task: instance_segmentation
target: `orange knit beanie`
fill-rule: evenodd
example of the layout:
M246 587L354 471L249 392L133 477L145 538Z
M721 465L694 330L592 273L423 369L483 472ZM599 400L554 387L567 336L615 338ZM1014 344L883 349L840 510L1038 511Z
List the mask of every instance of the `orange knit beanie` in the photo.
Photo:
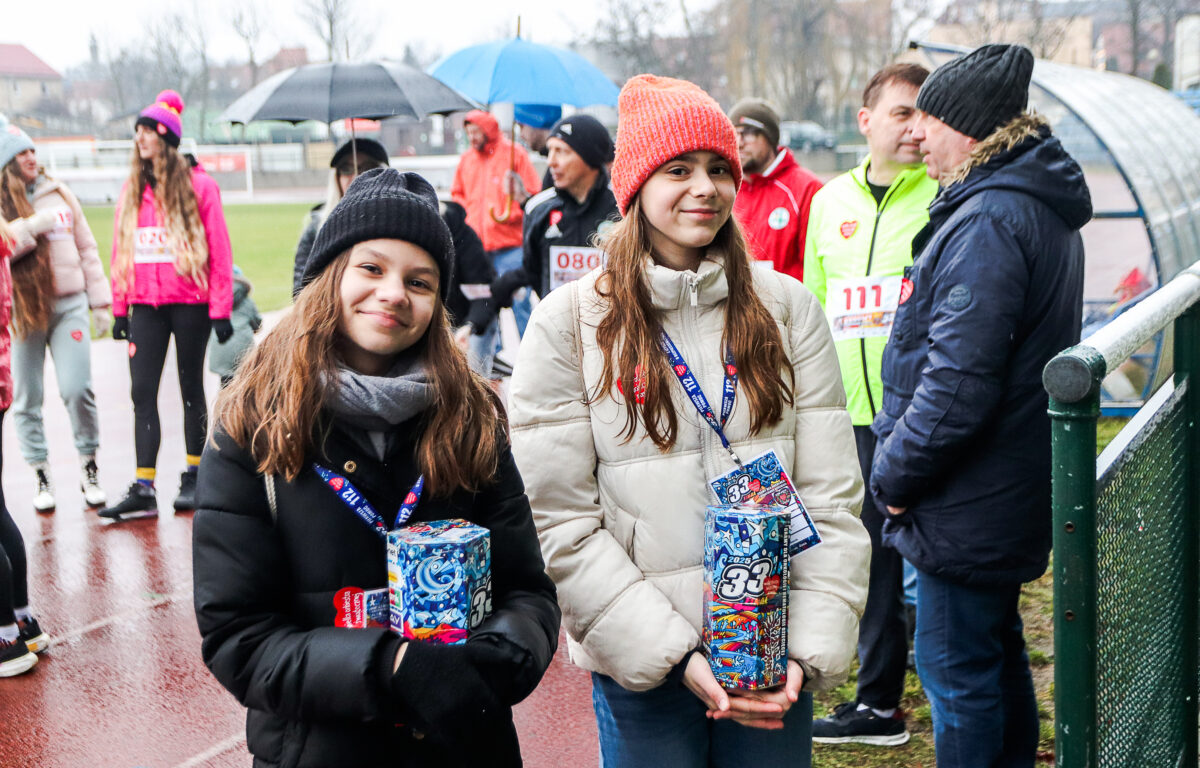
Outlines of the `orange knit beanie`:
M642 185L661 165L675 157L692 151L707 150L724 157L731 165L735 187L740 187L742 175L734 126L714 99L692 82L643 74L629 79L621 90L618 105L618 126L614 161L611 168L611 181L619 211L624 215L630 202Z

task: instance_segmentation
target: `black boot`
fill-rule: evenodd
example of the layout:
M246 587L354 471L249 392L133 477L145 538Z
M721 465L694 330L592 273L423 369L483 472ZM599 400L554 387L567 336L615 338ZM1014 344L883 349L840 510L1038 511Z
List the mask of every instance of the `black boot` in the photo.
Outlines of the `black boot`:
M174 502L173 506L176 511L192 511L195 507L195 499L197 471L192 470L181 473L180 490L178 495Z
M130 486L124 498L116 504L99 510L97 514L101 517L116 520L125 520L156 516L158 512L154 488L135 481Z

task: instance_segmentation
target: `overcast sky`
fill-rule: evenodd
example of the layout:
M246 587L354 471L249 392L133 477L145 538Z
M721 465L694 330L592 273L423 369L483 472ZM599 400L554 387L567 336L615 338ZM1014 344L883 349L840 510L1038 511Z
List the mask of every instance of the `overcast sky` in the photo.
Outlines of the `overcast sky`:
M363 0L354 0L359 16L374 34L371 56L400 58L407 43L422 51L448 53L460 47L513 34L520 14L523 38L561 46L592 31L603 6L599 0ZM192 0L4 0L4 22L0 30L0 42L23 44L60 72L87 59L89 34L95 32L103 50L135 44L149 21L173 12L190 13ZM240 0L257 3L268 21L259 59L266 59L283 46L305 45L313 57L322 57L325 51L299 15L300 0ZM211 53L216 61L245 57L243 44L233 33L229 18L237 0L202 0Z

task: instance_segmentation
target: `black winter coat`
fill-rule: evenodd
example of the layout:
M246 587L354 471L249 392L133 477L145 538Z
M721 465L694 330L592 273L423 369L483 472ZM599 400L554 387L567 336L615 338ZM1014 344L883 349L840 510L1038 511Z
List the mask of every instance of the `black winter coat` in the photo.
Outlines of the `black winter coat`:
M490 285L496 276L494 267L486 255L480 237L466 224L466 211L459 203L445 200L442 204L442 218L450 229L455 252L455 268L446 305L456 327L470 322L475 333L482 334L493 315L490 309L490 298L468 299L461 289L462 284Z
M879 440L869 483L879 506L907 507L907 511L884 522L883 539L922 571L962 583L1011 584L1036 579L1047 567L1051 536L1048 397L1041 384L1042 367L1057 353L1078 342L1081 328L1084 251L1079 230L1092 217L1090 194L1080 168L1041 122L1024 115L989 139L990 157L973 167L963 180L942 189L930 207L930 223L913 241L914 265L905 271L913 292L899 307L882 363L883 406L872 427ZM1004 150L1003 139L1015 140L1015 146Z
M194 530L194 595L204 660L217 679L247 708L247 743L257 768L325 768L385 766L521 765L510 707L532 692L553 657L560 618L552 583L546 575L527 499L510 451L504 449L496 482L473 495L460 490L447 499L422 497L411 522L460 517L490 529L494 612L463 646L435 646L411 641L396 675L390 671L401 640L386 630L334 628L334 594L343 587L382 588L387 586L385 540L357 518L309 467L292 483L276 477L278 519L273 522L262 478L250 456L219 429L206 447L199 472ZM351 435L334 426L316 461L347 477L382 515L394 514L418 476L413 456L419 416L389 434L385 461L380 461Z
M532 286L544 298L550 291L550 247L555 246L592 246L594 236L605 222L614 222L620 219L607 171L600 169L595 182L582 204L567 192L550 187L527 201L523 238L523 268L527 277L527 285ZM554 211L561 212L555 217Z

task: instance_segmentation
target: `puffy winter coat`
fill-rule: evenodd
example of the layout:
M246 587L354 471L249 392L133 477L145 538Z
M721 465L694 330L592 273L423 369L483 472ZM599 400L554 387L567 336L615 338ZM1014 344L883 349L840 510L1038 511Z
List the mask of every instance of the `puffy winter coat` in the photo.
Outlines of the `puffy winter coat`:
M520 205L513 202L507 219L503 222L495 222L489 210L500 216L505 212L508 200L504 180L512 159L516 171L530 194L536 193L540 188L536 172L525 149L519 146L514 147L509 139L501 135L496 119L487 112L476 110L465 115L465 122L479 126L488 140L481 151L470 147L462 155L456 170L451 189L452 198L467 210L467 224L478 234L486 252L521 246L522 240L523 211Z
M912 264L912 240L928 221L928 208L938 189L938 183L928 176L924 165L903 171L894 179L882 201L877 203L867 183L868 157L860 166L833 179L813 196L805 252L804 282L831 314L828 302L842 300L841 296L827 298L829 284L834 281L868 277L899 276ZM836 343L852 423L857 426L870 425L881 404L883 391L880 376L882 356L887 337L839 339Z
M112 295L98 252L97 244L77 199L66 186L43 175L35 181L32 201L35 215L8 223L15 240L13 250L15 258L21 258L36 249L38 235L46 236L54 277L56 295L60 297L77 294L86 290L90 308L106 307L112 304Z
M255 303L251 297L252 285L235 265L233 272L233 306L230 317L233 334L224 344L220 344L215 331L211 332L207 348L209 364L209 370L221 377L232 376L236 371L241 360L254 345L254 335L262 325L262 318Z
M556 648L559 617L553 585L545 575L527 500L510 451L504 450L495 482L473 495L460 490L447 499L422 497L410 522L462 517L491 531L493 615L473 632L467 644L491 643L509 658L503 689L493 692L504 704L497 712L479 713L473 722L450 723L427 719L445 699L462 694L455 669L446 667L430 677L428 657L441 649L412 642L396 675L391 668L401 640L385 629L335 628L334 595L343 587L387 588L385 540L356 516L309 466L291 483L276 476L277 519L273 519L261 474L248 454L219 429L205 450L199 472L194 538L194 595L204 660L217 679L247 708L247 744L258 768L521 765L510 707L534 690ZM364 447L370 440L333 425L323 448L310 458L346 476L382 515L395 514L418 475L414 457L421 415L389 432L384 459ZM327 419L315 432L331 429Z
M128 306L135 304L158 306L175 303L188 304L208 304L210 319L228 318L232 308L232 252L218 187L215 181L200 168L192 168L192 180L208 250L208 284L206 289L176 272L173 254L151 254L143 257L141 262L135 254L132 285L125 292L114 278L113 285L113 313L117 318L126 316ZM154 192L148 184L143 191L137 222L139 236L154 237L156 229L162 226L156 209ZM114 219L114 233L120 229L121 207L118 203ZM114 237L113 256L115 260L118 238ZM123 186L121 200L125 199Z
M1080 340L1084 252L1079 230L1092 216L1090 193L1081 170L1040 118L1024 115L1007 124L975 148L971 161L942 188L930 209L930 222L914 242L915 262L907 271L912 293L900 306L883 359L883 406L873 425L878 440L870 487L880 504L908 509L884 522L883 539L922 571L964 583L1011 584L1036 579L1047 567L1051 538L1050 481L1050 430L1041 372L1052 356Z
M780 148L775 160L762 174L747 174L735 200L734 215L745 233L752 255L761 260L772 262L776 270L803 280L804 252L810 205L814 194L822 187L822 182L810 172L800 166L789 149Z
M638 428L630 441L624 440L625 411L617 393L592 401L603 365L595 330L608 305L596 292L597 271L549 295L534 309L516 363L509 396L514 450L526 482L549 574L556 584L573 661L634 691L655 687L699 643L703 592L702 556L705 507L717 502L706 482L735 467L714 432L696 412L681 386L671 390L679 427L675 446L664 454ZM789 655L803 667L808 689L826 689L846 678L866 594L870 542L857 516L863 490L833 343L818 302L796 279L770 271L753 269L755 290L776 322L796 379L794 406L781 421L751 436L748 402L739 395L725 431L737 454L747 460L773 449L791 477L824 542L795 556L791 564ZM662 324L711 398L720 396L724 375L721 341L728 290L723 257L710 254L693 274L647 263L644 273Z

